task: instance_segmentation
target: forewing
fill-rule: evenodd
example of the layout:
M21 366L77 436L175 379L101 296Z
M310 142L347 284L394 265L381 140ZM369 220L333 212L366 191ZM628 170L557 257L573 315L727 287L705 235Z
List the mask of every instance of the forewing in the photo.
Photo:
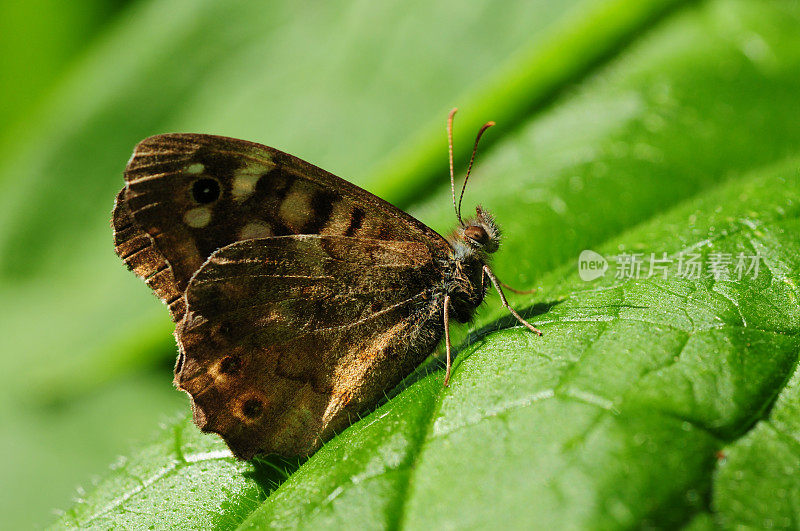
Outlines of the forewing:
M385 390L393 387L429 354L441 337L441 302L433 299L434 280L442 275L426 244L410 241L387 241L311 235L278 237L238 242L216 252L191 280L186 295L189 310L175 332L181 352L176 371L176 385L192 397L195 421L202 430L221 434L237 457L248 458L258 453L276 453L287 456L309 454L336 431L344 428L362 409L377 402Z
M126 186L118 195L113 218L117 252L136 273L145 280L169 306L176 322L183 316L183 301L179 300L191 277L214 251L232 243L248 239L297 234L316 234L350 236L372 239L421 242L437 254L447 253L448 243L434 231L390 204L354 185L295 157L263 145L220 136L193 134L167 134L147 138L137 145L125 171Z
M168 305L172 318L177 322L183 316L185 309L185 303L182 284L177 281L172 268L166 257L157 246L153 236L136 225L128 209L125 199L126 189L122 189L117 195L113 212L112 221L114 232L114 241L116 253L136 275L143 279L163 302Z

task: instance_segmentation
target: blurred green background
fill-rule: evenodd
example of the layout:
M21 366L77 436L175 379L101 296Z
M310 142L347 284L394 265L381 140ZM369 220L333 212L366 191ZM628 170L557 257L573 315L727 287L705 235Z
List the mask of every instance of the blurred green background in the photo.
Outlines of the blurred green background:
M770 34L773 21L796 23L797 2L640 0L498 1L272 2L162 0L61 2L37 0L0 3L0 300L0 356L9 380L0 388L1 522L8 529L39 527L56 519L54 510L68 508L95 476L107 474L109 464L151 439L160 425L185 417L187 400L170 385L175 349L166 310L114 255L109 221L114 195L122 184L122 170L137 140L152 134L174 131L217 133L265 143L301 157L413 211L442 233L453 223L448 204L444 117L457 104L456 146L461 170L475 129L490 118L498 122L484 145L512 181L520 174L544 181L543 200L533 199L506 224L513 238L497 265L506 278L531 285L538 276L573 260L581 246L600 242L651 215L655 202L664 208L743 171L797 153L800 125L795 118L800 37L783 27ZM675 142L674 184L650 183L639 196L627 181L621 193L595 205L566 170L594 157L591 141L606 134L603 120L637 112L634 92L643 87L652 108L667 109L678 99L668 88L682 83L693 99L691 109L681 100L674 115L648 116L632 135L654 133L665 124L676 139L686 130L700 140L725 146L719 159L708 153L695 162L696 141ZM609 63L625 82L610 81L614 97L545 119L560 124L553 135L544 127L523 135L541 114L576 96L587 81L603 89ZM535 234L540 248L554 250L518 264L514 261ZM636 160L658 160L658 146L631 142ZM628 207L607 223L593 224L591 215L614 210L614 200ZM561 213L580 206L571 217L583 231L562 230ZM520 151L492 148L511 138ZM651 43L645 52L623 56L641 42ZM535 209L548 210L537 226L531 226ZM583 149L557 151L577 138ZM728 136L719 135L712 123L724 123ZM523 196L535 189L529 185L516 191ZM760 136L755 154L747 149Z

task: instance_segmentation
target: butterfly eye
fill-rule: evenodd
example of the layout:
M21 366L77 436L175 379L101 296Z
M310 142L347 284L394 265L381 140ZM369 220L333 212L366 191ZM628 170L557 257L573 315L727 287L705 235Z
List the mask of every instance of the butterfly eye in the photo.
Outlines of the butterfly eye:
M255 419L262 413L263 409L263 404L259 399L252 398L247 400L242 407L242 412L247 418L251 419Z
M191 193L193 198L197 203L206 204L216 201L220 195L220 185L216 180L208 178L201 178L193 183Z
M488 234L484 228L480 226L473 226L468 227L464 229L464 235L468 238L474 241L483 246L489 243L489 238Z

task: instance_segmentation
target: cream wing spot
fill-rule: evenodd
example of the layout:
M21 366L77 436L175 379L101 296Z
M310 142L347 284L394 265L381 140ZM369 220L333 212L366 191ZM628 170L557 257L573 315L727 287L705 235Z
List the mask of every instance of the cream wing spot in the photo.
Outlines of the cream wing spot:
M310 203L310 199L311 193L295 184L286 195L280 206L279 214L284 223L295 230L300 230L308 221L313 212Z
M205 170L205 166L201 163L193 163L187 167L185 171L189 174L192 175L197 175L203 173Z
M211 211L209 207L199 207L188 210L183 217L185 223L191 227L196 228L205 227L211 221Z
M353 204L346 198L336 202L333 207L329 222L321 233L324 234L331 234L352 236L355 234L347 234L347 230L351 223Z
M257 221L246 224L239 232L239 238L243 240L269 237L274 235L271 227L268 223L261 221Z
M235 172L231 192L234 200L239 201L245 200L255 192L256 185L260 178L275 165L271 164L266 164L262 166L249 165Z

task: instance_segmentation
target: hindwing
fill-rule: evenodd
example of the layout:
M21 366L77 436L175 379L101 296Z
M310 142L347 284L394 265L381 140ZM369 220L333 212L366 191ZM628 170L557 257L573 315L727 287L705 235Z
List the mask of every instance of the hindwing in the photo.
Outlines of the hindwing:
M237 457L248 458L260 452L302 456L313 451L336 431L344 428L360 411L376 402L425 358L440 340L442 302L435 287L442 278L441 264L425 243L417 241L393 241L325 235L293 235L241 241L217 250L190 281L186 291L187 313L175 332L181 352L174 377L177 386L191 395L195 421L202 430L221 434Z

